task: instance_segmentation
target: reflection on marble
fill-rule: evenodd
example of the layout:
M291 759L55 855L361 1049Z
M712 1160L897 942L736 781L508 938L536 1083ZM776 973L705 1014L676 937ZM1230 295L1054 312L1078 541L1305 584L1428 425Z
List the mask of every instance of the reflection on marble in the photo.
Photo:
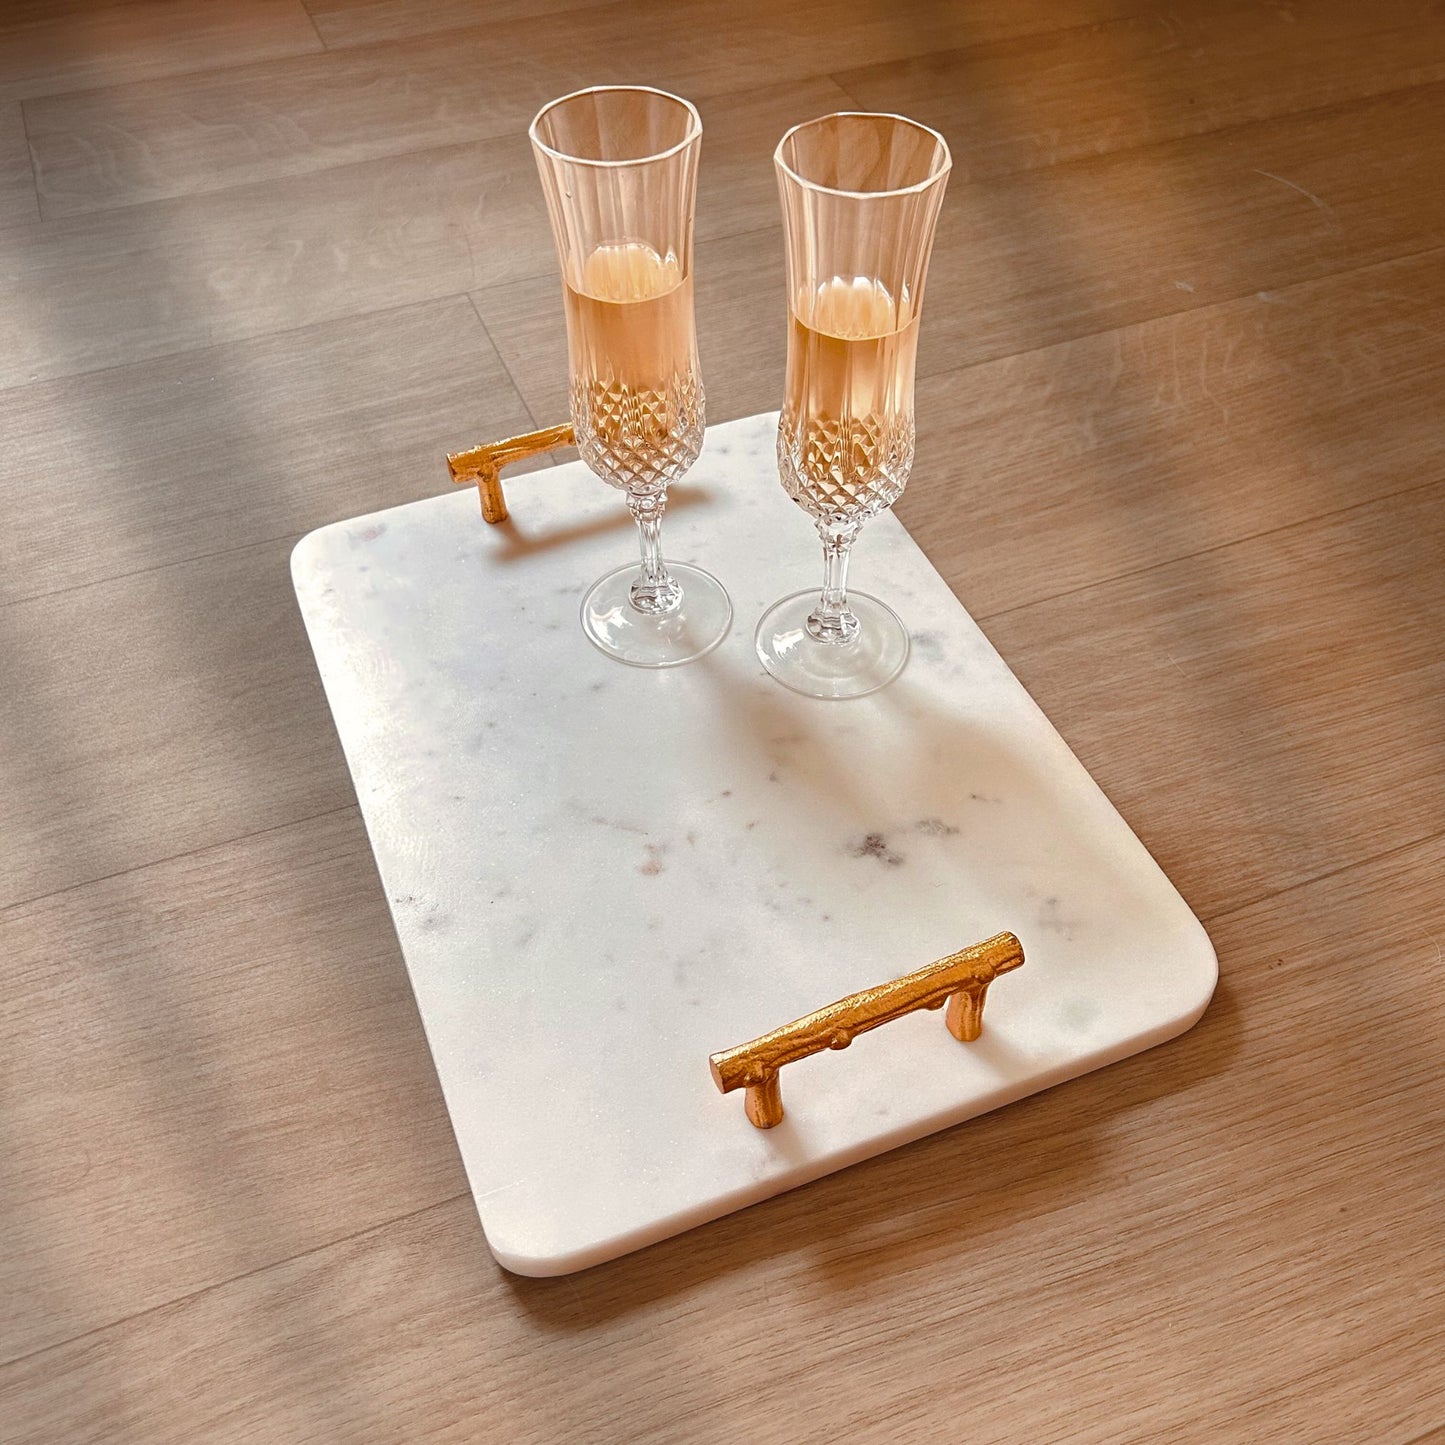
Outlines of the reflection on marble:
M1216 982L1214 952L1197 920L893 516L870 522L855 552L854 581L894 605L914 634L906 672L884 692L842 705L794 696L766 678L752 650L752 626L767 603L814 582L821 565L810 525L780 491L774 461L773 415L711 428L703 456L668 510L667 555L707 566L733 593L735 630L715 653L662 674L617 665L587 643L576 614L585 587L633 548L630 518L616 495L575 464L510 480L511 523L484 527L474 492L460 491L320 529L297 545L293 575L489 1244L506 1267L552 1275L598 1263L1170 1038L1199 1017ZM931 1014L914 1015L789 1068L787 1118L761 1133L711 1083L708 1054L1007 928L1020 936L1029 962L991 989L982 1040L960 1046Z

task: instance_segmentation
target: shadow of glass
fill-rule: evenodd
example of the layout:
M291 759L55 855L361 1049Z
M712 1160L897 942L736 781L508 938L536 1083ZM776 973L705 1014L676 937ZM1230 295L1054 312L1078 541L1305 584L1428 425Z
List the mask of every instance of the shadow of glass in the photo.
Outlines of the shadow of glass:
M710 687L707 711L716 747L738 758L740 776L766 777L786 805L773 810L766 845L784 860L804 846L815 850L820 837L836 839L839 858L874 859L896 884L900 908L924 885L947 890L964 868L1001 899L1019 895L1014 885L1021 860L1066 860L1071 876L1085 885L1107 886L1117 904L1147 903L1146 876L1119 856L1123 832L1111 808L1057 734L1015 736L947 701L919 669L868 698L841 704L800 698L762 678L753 686L739 686L734 664L708 656L691 667ZM1027 953L1030 931L1067 929L1047 888L1040 888L1023 915L972 921L983 929L978 938L958 937L957 948L1006 926L1023 939ZM971 662L964 657L945 671L947 685L968 687ZM897 960L879 969L882 976L920 966L929 959ZM901 800L927 797L927 815L915 816ZM870 897L869 908L885 907L891 891ZM1101 825L1109 829L1107 848L1098 845Z

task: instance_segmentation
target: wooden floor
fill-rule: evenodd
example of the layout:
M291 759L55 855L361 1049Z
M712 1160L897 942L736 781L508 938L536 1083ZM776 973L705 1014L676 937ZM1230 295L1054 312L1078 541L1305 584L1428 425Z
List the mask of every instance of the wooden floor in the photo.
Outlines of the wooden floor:
M0 1214L0 1439L31 1442L1416 1441L1445 1439L1445 15L1427 0L683 0L7 0L0 12ZM287 576L291 544L320 523L444 490L443 451L564 416L561 308L525 123L543 99L600 79L639 79L695 97L706 122L696 265L710 420L769 410L781 399L781 249L770 150L787 124L835 108L899 109L943 128L958 161L939 235L920 362L918 467L898 513L1209 927L1223 976L1203 1023L1172 1044L588 1274L547 1282L509 1278L486 1253Z

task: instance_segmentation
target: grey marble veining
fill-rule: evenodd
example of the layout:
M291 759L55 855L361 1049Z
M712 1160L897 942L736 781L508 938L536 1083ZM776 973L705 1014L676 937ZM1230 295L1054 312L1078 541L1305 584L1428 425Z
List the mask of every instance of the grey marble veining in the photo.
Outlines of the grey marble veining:
M711 428L701 461L674 494L664 531L667 555L708 567L731 590L735 631L702 661L661 673L628 668L601 655L583 637L576 612L584 588L635 547L622 499L576 464L507 481L513 522L487 528L470 489L321 528L297 545L292 572L488 1241L499 1261L518 1272L553 1275L597 1263L1167 1039L1199 1017L1217 978L1213 951L1198 921L892 515L869 523L855 553L853 582L893 604L913 632L915 652L901 679L879 694L843 704L802 699L771 682L753 655L752 626L767 603L818 580L818 547L807 520L780 492L773 456L774 415ZM708 1073L708 1054L1007 927L1022 939L1029 962L991 989L983 1039L960 1046L932 1013L916 1014L783 1071L784 1124L762 1133L745 1122L740 1095L719 1096Z

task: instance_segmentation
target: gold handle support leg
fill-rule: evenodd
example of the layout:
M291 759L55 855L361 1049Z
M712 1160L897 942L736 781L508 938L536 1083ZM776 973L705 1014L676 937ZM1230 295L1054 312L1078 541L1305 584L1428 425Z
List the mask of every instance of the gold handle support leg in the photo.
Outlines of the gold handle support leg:
M574 440L573 427L568 423L447 455L449 471L454 484L477 483L484 520L493 525L506 521L509 514L501 481L501 472L504 467L559 446L571 445Z
M747 1118L759 1129L771 1128L782 1120L784 1113L781 1097L780 1080L777 1072L772 1072L759 1084L747 1086L745 1094L745 1110Z
M951 1036L962 1042L975 1042L981 1035L983 1010L988 984L965 987L948 998L945 1014L945 1024Z
M983 1010L988 986L1000 975L1024 964L1022 945L1013 933L1002 933L949 956L911 974L849 996L745 1044L713 1054L709 1059L714 1082L723 1094L745 1087L745 1115L759 1129L772 1128L784 1118L779 1076L782 1066L828 1048L845 1049L856 1035L919 1009L937 1009L946 1003L945 1022L951 1036L966 1043L981 1035Z

